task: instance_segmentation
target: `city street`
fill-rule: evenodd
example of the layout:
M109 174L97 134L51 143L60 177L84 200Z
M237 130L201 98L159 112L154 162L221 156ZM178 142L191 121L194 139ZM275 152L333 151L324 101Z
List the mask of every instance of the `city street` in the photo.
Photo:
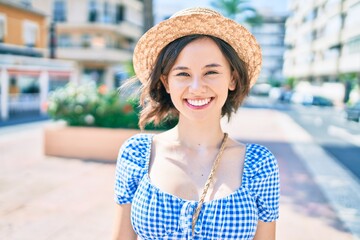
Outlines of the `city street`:
M1 153L0 170L0 239L14 240L71 239L110 239L114 215L113 186L115 165L92 161L43 156L43 128L48 122L37 123L0 128L0 149ZM244 142L254 142L262 144L269 148L277 158L280 168L281 186L280 218L277 224L277 240L317 240L321 239L332 240L348 240L359 239L360 213L358 203L360 199L353 191L360 192L358 183L348 176L347 172L316 145L310 135L286 114L275 110L242 108L229 123L223 122L224 129L234 138ZM349 198L353 201L343 201Z
M259 97L251 97L247 105L252 108L257 108L261 107L269 109L276 109L288 115L298 124L308 132L317 144L319 144L322 148L336 159L340 163L348 169L358 180L360 183L360 123L346 120L342 110L331 107L306 106L275 102L269 98Z
M342 112L333 108L315 107L297 107L287 113L296 121L296 122L310 133L317 143L321 145L327 152L331 154L341 163L355 175L360 182L360 123L348 121L345 119Z

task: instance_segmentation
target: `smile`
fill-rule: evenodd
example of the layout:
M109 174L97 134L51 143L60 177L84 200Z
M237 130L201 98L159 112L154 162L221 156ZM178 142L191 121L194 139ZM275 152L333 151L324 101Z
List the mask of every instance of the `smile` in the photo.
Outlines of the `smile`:
M197 107L205 106L205 105L209 104L209 103L211 100L211 98L206 98L204 99L187 99L186 101L191 105Z

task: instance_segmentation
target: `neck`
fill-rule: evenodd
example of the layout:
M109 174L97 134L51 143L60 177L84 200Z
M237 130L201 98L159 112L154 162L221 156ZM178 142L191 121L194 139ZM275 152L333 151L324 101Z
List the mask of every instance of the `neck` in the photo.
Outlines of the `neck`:
M216 148L220 147L224 134L223 130L221 129L220 120L212 123L208 122L204 123L188 123L180 120L177 126L173 130L177 141L182 145L193 149L204 148Z

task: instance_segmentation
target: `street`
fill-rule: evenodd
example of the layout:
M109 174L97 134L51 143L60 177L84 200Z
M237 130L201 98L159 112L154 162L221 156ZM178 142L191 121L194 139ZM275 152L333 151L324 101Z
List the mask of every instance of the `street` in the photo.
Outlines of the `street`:
M300 107L293 107L288 113L297 123L309 132L317 143L333 156L349 170L360 180L360 125L359 123L347 121L344 117L341 112L333 108L319 107Z
M342 111L332 107L325 107L309 106L295 105L284 103L279 103L267 98L259 97L250 97L245 106L253 108L265 108L278 110L288 115L311 135L316 143L320 145L325 151L331 155L355 176L359 182L360 180L360 123L348 121L345 118Z
M78 159L47 156L43 155L43 128L52 122L39 122L37 123L0 128L0 150L1 154L0 169L0 239L54 240L83 239L110 239L114 215L113 186L115 165ZM320 239L335 240L354 240L356 236L360 236L358 206L359 199L356 194L358 187L346 178L346 174L327 157L319 152L320 149L305 132L285 113L268 109L258 109L242 108L235 114L230 122L224 121L224 130L238 141L260 143L272 150L278 161L281 178L280 218L277 223L277 240L316 240ZM323 183L331 187L335 195L325 189ZM338 199L348 199L352 201L337 203ZM340 178L336 182L327 179ZM344 191L347 187L353 187L350 191ZM311 167L320 166L320 171ZM313 162L314 158L321 160ZM301 151L305 147L307 151Z

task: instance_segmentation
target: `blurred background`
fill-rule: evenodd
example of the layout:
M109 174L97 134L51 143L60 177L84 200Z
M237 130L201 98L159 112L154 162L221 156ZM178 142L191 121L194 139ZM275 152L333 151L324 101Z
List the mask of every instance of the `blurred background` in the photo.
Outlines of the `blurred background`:
M241 141L259 141L270 147L278 157L282 176L282 199L284 218L279 224L279 239L359 239L360 235L360 6L360 0L203 0L199 1L129 0L0 0L0 233L0 239L105 239L110 235L112 215L111 204L114 163L121 140L108 137L100 138L99 132L81 138L79 133L70 132L70 140L47 131L60 121L68 126L95 128L113 131L125 128L136 130L139 110L138 99L130 93L136 92L137 84L125 93L116 91L123 82L134 74L132 66L132 53L137 41L146 30L183 8L199 6L212 8L247 27L256 37L262 48L263 64L259 79L239 112L240 118L235 117L225 128ZM90 144L87 139L95 138L101 149L89 154ZM169 121L163 124L161 129L148 126L150 130L166 129L177 123ZM77 148L66 155L66 142ZM248 129L240 133L236 126L247 123ZM83 223L76 230L73 226L90 218L90 225ZM70 209L78 217L70 221ZM96 154L102 151L111 152L110 156ZM84 204L88 198L94 199L92 204ZM115 146L110 151L107 147L115 141ZM59 141L50 144L51 136ZM256 123L266 126L262 130ZM36 232L32 238L30 232ZM99 206L106 210L100 211ZM80 185L65 185L71 183Z
M113 89L119 87L123 80L133 75L131 67L132 52L137 40L144 31L163 19L167 18L179 9L194 6L206 6L217 10L248 27L261 44L263 55L263 67L257 84L252 91L253 95L266 97L270 100L293 105L330 107L338 110L338 114L347 120L359 122L359 73L360 69L359 42L359 2L354 0L310 0L304 3L295 0L281 1L256 0L252 1L187 1L112 1L88 0L71 2L63 0L42 0L22 1L1 1L0 29L1 79L1 113L0 126L9 124L13 121L25 121L29 116L38 118L46 117L46 103L50 92L71 82L82 84L91 82Z

